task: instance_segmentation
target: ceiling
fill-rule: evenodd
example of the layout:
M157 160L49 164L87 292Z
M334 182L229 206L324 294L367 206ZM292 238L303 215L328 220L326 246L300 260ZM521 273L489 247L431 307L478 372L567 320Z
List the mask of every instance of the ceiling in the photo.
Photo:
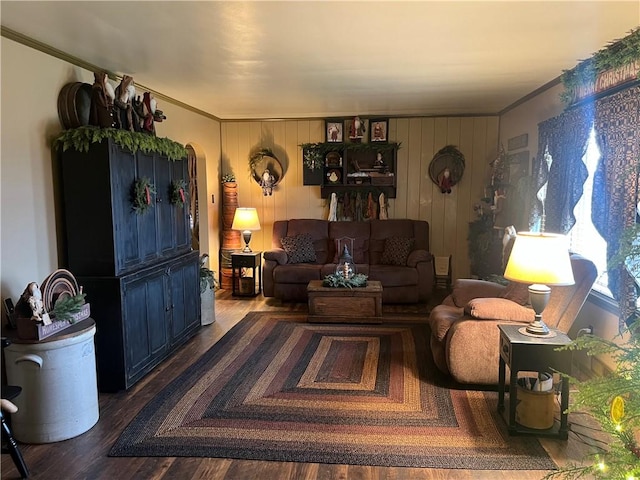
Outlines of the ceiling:
M640 24L640 1L440 1L406 2L388 1L366 2L301 1L297 2L170 1L116 2L0 2L1 26L113 73L132 75L136 83L222 119L261 118L298 118L361 115L426 115L495 114L552 80L609 43L623 37Z

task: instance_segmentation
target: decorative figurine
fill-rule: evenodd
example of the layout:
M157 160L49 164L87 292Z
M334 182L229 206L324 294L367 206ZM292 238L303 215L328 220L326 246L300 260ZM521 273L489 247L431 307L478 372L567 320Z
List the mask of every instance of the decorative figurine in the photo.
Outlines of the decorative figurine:
M262 186L263 196L272 195L275 182L275 178L273 174L272 175L270 171L267 167L261 177L260 184L261 188Z
M146 92L143 94L142 107L142 128L143 132L149 133L155 136L154 114L156 110L156 102L153 96L150 92Z
M137 119L137 114L133 108L133 101L135 98L135 88L132 76L124 75L120 84L116 87L114 104L116 108L116 122L117 128L133 131L139 130L139 119Z
M115 126L114 115L113 116L115 94L113 88L109 83L105 72L94 72L94 83L92 87L91 100L89 119L89 124L104 128L111 128Z
M439 184L442 194L443 193L451 194L453 183L451 178L451 174L449 168L446 168L441 172Z
M34 322L41 323L44 325L50 325L52 322L48 314L45 309L44 303L42 299L42 294L38 285L35 281L28 284L17 303L15 308L16 314L26 317L29 316Z

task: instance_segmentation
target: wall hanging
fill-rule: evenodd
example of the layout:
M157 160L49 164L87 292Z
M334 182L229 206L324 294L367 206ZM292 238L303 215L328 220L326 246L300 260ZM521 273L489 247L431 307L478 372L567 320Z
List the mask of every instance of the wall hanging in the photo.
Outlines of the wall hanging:
M284 175L284 171L282 165L270 148L262 148L251 154L249 160L249 168L253 179L260 185L265 196L272 195L274 188L280 181Z
M429 174L431 179L440 189L442 193L450 194L453 188L461 179L463 175L465 167L465 159L462 153L453 145L449 145L444 147L435 154L429 166Z

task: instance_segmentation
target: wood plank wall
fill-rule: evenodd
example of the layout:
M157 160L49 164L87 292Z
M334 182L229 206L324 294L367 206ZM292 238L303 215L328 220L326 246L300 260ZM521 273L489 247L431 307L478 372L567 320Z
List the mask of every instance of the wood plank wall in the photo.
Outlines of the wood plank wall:
M403 144L398 152L397 179L397 198L389 200L389 218L406 218L426 220L430 223L431 236L430 241L432 254L439 256L452 255L453 278L462 278L470 276L467 241L468 222L476 218L472 206L479 201L489 180L491 162L497 155L499 120L497 116L473 117L436 117L392 118L389 123L389 139ZM320 186L303 186L302 154L299 144L325 141L324 120L223 121L221 127L222 155L220 173L235 173L238 184L238 201L240 207L256 207L263 230L253 233L251 244L253 250L268 250L271 246L272 225L275 220L297 218L327 218L329 205L320 196ZM447 145L456 145L466 158L466 168L462 179L449 195L441 193L439 189L430 179L428 172L429 163L437 151ZM248 166L249 153L256 148L271 148L283 165L285 175L271 196L263 196L259 185L251 178Z

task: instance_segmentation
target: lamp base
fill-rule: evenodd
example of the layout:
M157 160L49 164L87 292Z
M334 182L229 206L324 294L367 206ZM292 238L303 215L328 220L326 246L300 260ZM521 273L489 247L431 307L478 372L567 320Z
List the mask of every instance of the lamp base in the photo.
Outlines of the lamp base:
M533 321L525 327L518 329L519 333L528 336L540 338L550 338L556 336L556 332L548 328L544 322Z
M245 241L245 246L242 251L244 253L251 253L252 251L250 247L249 248L250 239L251 241L252 232L248 230L242 232L244 243Z

